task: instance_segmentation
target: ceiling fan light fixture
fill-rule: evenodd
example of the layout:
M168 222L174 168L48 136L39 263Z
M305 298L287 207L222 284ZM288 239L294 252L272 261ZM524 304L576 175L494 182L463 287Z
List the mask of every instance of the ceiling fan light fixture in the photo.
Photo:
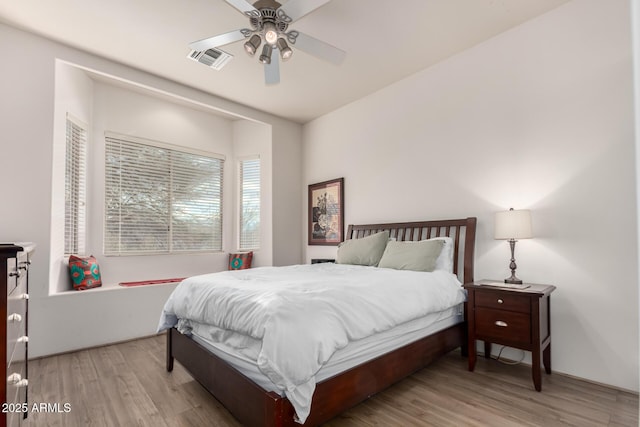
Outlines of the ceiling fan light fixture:
M287 61L291 57L293 53L292 49L288 46L287 42L282 38L277 39L277 46L283 61Z
M271 45L273 45L277 42L278 38L278 32L276 27L274 23L272 22L265 22L263 28L265 41Z
M251 56L253 56L257 51L261 43L261 38L259 35L255 34L251 36L251 37L244 45L245 51Z
M263 64L267 64L267 65L271 63L272 46L269 44L265 44L263 47L262 53L260 57L259 56L259 61Z

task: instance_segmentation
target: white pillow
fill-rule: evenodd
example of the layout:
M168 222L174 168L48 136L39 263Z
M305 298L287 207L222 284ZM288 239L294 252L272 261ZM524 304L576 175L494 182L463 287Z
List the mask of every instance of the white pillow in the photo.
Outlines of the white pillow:
M443 270L453 274L453 266L454 244L452 237L437 237L429 240L444 240L445 242L441 252L439 256L436 261L435 270Z

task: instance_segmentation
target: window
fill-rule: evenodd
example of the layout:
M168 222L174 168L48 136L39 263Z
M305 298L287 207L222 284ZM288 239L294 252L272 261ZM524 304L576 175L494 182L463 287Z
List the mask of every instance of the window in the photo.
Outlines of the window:
M253 158L240 161L240 189L239 230L239 250L258 249L260 245L260 186L261 182L260 175L260 158Z
M86 187L86 143L87 135L86 126L68 114L66 122L66 143L65 166L65 218L64 241L64 255L77 254L84 254L85 238L86 199L85 201Z
M178 149L161 144L140 140L136 138L106 135L105 173L105 214L104 247L106 255L174 253L200 251L222 251L222 187L224 159L219 156Z

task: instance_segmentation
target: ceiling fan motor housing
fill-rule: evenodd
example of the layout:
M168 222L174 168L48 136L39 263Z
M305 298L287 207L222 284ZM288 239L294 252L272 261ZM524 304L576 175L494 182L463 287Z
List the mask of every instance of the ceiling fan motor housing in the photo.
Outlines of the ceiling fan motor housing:
M258 0L253 6L260 12L260 16L250 15L250 24L255 32L263 32L265 28L274 27L278 34L280 36L285 34L291 20L281 9L278 13L281 4L273 0ZM274 45L276 41L275 39L271 44Z

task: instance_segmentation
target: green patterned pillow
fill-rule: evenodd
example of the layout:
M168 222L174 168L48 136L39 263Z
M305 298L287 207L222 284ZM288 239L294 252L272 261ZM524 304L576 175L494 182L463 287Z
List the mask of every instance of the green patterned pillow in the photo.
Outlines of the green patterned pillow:
M102 286L101 275L97 260L93 256L85 257L70 255L69 260L69 269L72 285L75 290L83 290Z
M251 268L253 254L252 250L248 252L234 253L229 254L229 263L228 270L238 270L247 269Z

